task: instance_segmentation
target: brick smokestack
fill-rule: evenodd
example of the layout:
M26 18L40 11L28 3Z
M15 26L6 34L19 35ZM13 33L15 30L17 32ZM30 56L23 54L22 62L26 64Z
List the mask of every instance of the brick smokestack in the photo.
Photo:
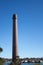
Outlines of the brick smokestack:
M17 20L17 15L15 13L13 16L13 42L12 53L12 61L14 61L18 56L18 31Z

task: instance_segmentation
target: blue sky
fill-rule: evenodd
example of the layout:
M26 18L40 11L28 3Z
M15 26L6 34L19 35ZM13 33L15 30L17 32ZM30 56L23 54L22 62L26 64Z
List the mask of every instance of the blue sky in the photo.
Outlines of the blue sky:
M21 57L43 57L43 0L0 0L0 47L4 48L3 49L3 51L0 55L1 57L5 57L10 58L12 57L12 18L13 14L17 14L18 18L18 55Z

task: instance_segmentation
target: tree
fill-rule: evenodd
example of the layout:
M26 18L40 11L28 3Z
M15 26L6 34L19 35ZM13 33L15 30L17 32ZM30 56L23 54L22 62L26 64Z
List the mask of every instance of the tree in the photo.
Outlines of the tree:
M0 56L0 65L3 65L3 61L4 62L2 58ZM0 54L3 50L0 46Z
M0 54L3 50L0 46Z

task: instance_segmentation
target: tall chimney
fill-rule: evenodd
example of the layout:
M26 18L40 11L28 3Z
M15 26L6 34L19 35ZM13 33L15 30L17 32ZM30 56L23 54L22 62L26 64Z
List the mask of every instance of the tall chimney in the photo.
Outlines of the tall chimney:
M13 43L12 52L13 50L12 55L12 61L14 61L18 56L18 31L17 20L17 15L15 13L13 16Z

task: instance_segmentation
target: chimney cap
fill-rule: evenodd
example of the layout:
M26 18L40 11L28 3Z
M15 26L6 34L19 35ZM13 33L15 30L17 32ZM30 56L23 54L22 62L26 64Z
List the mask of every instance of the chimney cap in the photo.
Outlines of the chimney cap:
M13 14L13 19L17 19L17 14Z

